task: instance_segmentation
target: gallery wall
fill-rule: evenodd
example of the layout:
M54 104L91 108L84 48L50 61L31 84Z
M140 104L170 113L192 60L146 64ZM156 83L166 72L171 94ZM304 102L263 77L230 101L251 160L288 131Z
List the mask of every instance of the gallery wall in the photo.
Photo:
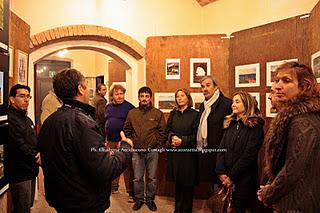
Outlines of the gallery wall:
M201 35L179 36L148 37L146 44L146 81L148 86L155 92L174 92L179 88L187 88L192 92L201 92L200 86L198 87L190 87L190 59L195 58L205 58L210 59L211 74L216 76L223 92L229 95L229 86L228 88L229 76L227 70L228 51L229 45L229 40L224 38L225 34L218 34L216 35ZM166 59L180 59L180 75L179 79L166 79Z

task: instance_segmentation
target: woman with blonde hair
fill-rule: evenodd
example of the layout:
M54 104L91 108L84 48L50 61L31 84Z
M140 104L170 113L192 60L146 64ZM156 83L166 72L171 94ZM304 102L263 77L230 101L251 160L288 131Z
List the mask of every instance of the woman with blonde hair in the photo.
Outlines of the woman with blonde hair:
M166 131L167 141L166 147L168 151L167 156L168 160L167 171L167 179L170 181L174 181L176 185L175 189L175 213L192 213L193 195L194 186L197 182L197 157L196 148L197 144L196 140L197 130L199 123L199 119L198 112L191 108L193 103L191 96L188 90L183 88L184 89L178 89L175 93L175 99L177 107L171 111L168 119Z
M276 212L319 212L320 208L320 185L318 180L320 176L320 99L319 85L311 69L305 65L295 62L287 62L276 69L277 74L275 82L273 86L275 92L272 97L276 103L278 112L271 125L265 139L265 159L266 165L264 169L269 179L267 185L261 187L257 194L259 199L267 206L273 207Z
M257 158L260 147L263 141L264 133L263 129L264 121L257 106L257 102L251 95L244 91L239 91L233 95L232 114L225 117L224 124L225 132L219 147L224 152L219 152L217 155L216 170L215 170L221 182L232 194L233 207L237 213L240 212L245 212L252 200L255 200L255 196L257 188L258 174Z

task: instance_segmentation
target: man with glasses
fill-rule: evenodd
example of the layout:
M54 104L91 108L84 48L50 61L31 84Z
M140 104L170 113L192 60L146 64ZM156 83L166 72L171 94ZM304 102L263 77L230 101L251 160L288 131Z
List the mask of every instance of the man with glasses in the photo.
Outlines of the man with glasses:
M30 212L30 208L33 204L35 192L35 179L38 174L40 161L40 155L37 148L37 138L32 120L27 115L27 109L31 98L30 93L30 87L25 85L17 84L10 89L9 98L8 120L9 126L9 132L8 141L5 142L4 147L5 151L4 160L5 177L7 178L12 196L14 212L21 212L25 213Z

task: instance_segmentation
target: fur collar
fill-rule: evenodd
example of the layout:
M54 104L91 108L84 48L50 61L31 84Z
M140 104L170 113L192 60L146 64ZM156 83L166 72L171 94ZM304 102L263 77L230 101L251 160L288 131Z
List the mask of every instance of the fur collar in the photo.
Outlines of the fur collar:
M246 119L241 118L240 121L246 126L252 128L256 126L257 125L264 125L264 121L262 117L258 115L253 115L255 116L251 116ZM224 128L228 128L231 122L236 122L237 120L237 118L235 117L227 117L224 121Z
M277 115L271 123L271 124L265 139L266 147L265 158L266 166L265 170L270 179L272 180L282 167L284 163L285 154L287 145L288 128L289 124L294 117L307 113L320 113L320 95L316 96L310 97L303 96L291 99L288 103L285 104L277 114Z

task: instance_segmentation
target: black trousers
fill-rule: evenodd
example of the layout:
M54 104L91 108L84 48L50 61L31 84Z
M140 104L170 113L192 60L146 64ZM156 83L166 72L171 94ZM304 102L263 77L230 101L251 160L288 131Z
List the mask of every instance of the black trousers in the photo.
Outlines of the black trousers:
M193 202L194 188L193 186L187 186L179 184L176 184L175 197L175 212L178 213L192 213Z

